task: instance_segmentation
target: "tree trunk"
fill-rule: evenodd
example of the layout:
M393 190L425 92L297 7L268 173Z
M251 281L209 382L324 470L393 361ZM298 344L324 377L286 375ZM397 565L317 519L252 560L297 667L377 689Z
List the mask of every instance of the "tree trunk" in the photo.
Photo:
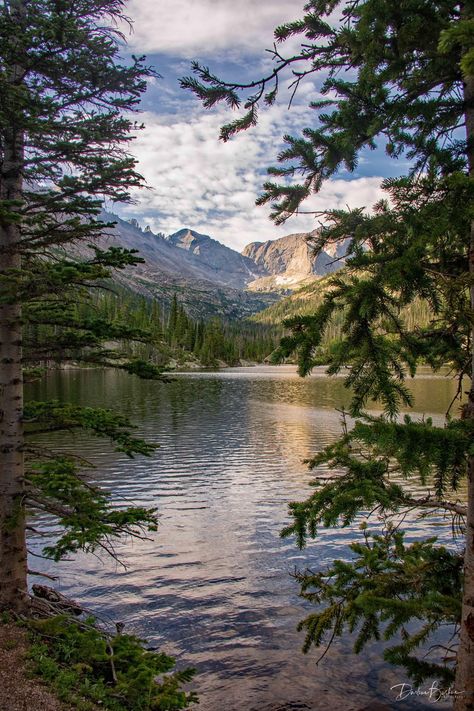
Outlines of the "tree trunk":
M459 647L457 657L454 706L455 711L474 711L474 456L470 456L468 463L468 498L466 524L466 541L464 565L463 596ZM468 146L469 174L470 178L474 181L474 78L469 78L465 80L464 95L466 106L466 134ZM463 419L474 419L474 324L471 335L471 356L472 360L471 383L467 404L463 407ZM469 271L472 281L474 278L474 221L471 225L471 233L469 255ZM470 293L471 305L471 313L474 314L474 286L471 281Z
M22 348L21 306L17 303L0 305L0 391L1 399L0 422L0 609L8 608L17 610L24 607L27 592L26 573L27 568L25 534L24 493L23 415ZM19 228L15 225L0 224L0 244L1 254L0 277L8 271L20 268L20 256L18 250ZM2 199L11 199L18 196L18 186L1 177L0 192Z
M0 608L23 612L28 604L27 577L27 557L25 535L23 403L21 304L14 300L9 303L0 301ZM24 139L22 129L15 127L14 106L12 106L12 120L8 126L0 127L3 153L0 157L0 200L21 200L22 194L24 151ZM21 231L18 224L6 217L0 220L0 295L5 296L10 290L7 282L1 280L14 270L21 269L20 240ZM22 80L23 73L19 65L13 65L6 73L9 85L14 89L6 99L12 98ZM20 17L23 11L22 0L15 0L11 5L11 11Z

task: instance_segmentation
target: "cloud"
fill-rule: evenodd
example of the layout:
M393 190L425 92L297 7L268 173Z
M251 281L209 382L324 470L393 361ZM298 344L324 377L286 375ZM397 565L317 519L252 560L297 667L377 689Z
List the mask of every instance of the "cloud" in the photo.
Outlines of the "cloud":
M199 54L209 55L221 52L229 53L235 51L256 53L273 44L273 29L278 25L303 15L304 0L295 3L294 0L272 0L272 2L255 2L255 0L225 0L130 0L127 6L127 11L134 23L134 33L128 40L132 48L141 52L172 54L176 57L189 57Z
M138 160L138 167L151 189L135 191L136 205L118 208L123 218L136 217L142 225L168 234L186 226L209 235L238 250L250 242L277 238L291 232L306 232L318 225L313 215L297 215L278 228L269 219L270 207L255 207L255 201L266 178L266 167L274 165L285 134L298 135L304 126L313 125L317 116L308 107L309 102L318 98L324 75L309 75L299 87L291 111L287 111L292 75L281 80L279 100L272 108L262 108L258 126L225 144L218 140L219 128L236 116L222 105L206 112L195 97L178 89L177 77L189 72L189 57L210 58L209 64L218 76L237 73L243 81L268 69L272 57L262 49L272 46L274 26L301 17L304 0L172 0L130 0L126 8L135 24L135 32L130 38L132 49L152 55L166 79L150 82L149 90L142 100L143 113L140 118L146 126L131 147ZM382 152L370 155L370 164L365 165L362 155L359 173L349 174L326 182L320 192L305 205L305 209L316 210L373 205L381 196L381 175L387 175L387 161ZM299 44L299 38L293 38L285 49L286 54Z
M142 117L146 127L139 135L132 148L138 160L138 167L151 189L136 191L134 195L137 204L120 208L121 215L127 218L136 217L143 226L148 225L156 232L171 233L183 227L188 227L212 236L227 245L240 250L250 242L277 238L291 232L308 231L316 227L315 216L305 215L296 216L278 228L269 220L270 207L255 207L255 199L261 190L267 166L274 164L283 133L294 133L308 122L308 109L298 102L289 113L283 105L273 107L262 113L258 126L225 144L218 140L219 127L229 118L225 111L205 112L197 110L191 115L167 117L151 112L145 113ZM319 194L312 197L306 209L317 210L349 206L370 206L381 197L380 177L356 177L350 180L339 179L327 181Z

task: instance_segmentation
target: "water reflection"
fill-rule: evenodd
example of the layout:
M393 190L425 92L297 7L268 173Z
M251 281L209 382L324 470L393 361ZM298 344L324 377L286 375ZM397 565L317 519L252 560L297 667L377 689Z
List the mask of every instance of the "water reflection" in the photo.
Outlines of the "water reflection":
M287 520L287 502L306 496L311 475L302 461L340 434L340 418L333 408L347 406L349 399L342 378L327 379L321 369L305 381L296 377L293 367L241 369L216 373L180 375L170 384L144 382L119 372L104 370L53 372L45 382L30 388L30 397L52 397L85 404L110 407L128 414L138 426L138 433L162 445L151 458L130 459L112 452L103 441L75 435L69 442L57 437L58 450L75 449L98 465L93 477L110 490L119 504L127 501L159 507L160 531L145 544L123 543L120 552L129 565L126 570L109 561L80 556L73 565L60 565L60 587L67 595L77 595L94 609L126 622L128 628L173 652L183 664L196 666L200 672L197 682L202 711L257 709L270 701L301 701L318 710L336 702L341 710L356 709L375 696L393 704L390 686L404 680L403 674L386 668L376 646L354 658L346 641L338 643L317 669L313 657L300 654L301 637L294 628L306 611L290 573L297 566L320 566L344 554L345 546L354 536L354 530L322 531L319 541L301 553L291 540L281 540L279 532ZM418 411L440 415L446 410L455 388L451 381L427 376L412 383ZM424 535L427 524L413 523L412 535ZM436 522L442 535L449 535L449 530ZM403 703L403 708L415 708L416 701Z

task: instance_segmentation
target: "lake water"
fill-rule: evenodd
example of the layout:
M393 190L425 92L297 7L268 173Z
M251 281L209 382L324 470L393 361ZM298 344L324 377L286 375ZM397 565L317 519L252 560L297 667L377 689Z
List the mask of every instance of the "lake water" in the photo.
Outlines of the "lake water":
M45 381L29 388L30 396L38 399L46 397L111 408L126 413L138 427L137 433L161 444L152 458L129 459L112 451L105 441L82 436L56 437L54 444L60 451L76 451L97 464L91 478L108 489L119 504L132 503L158 507L160 518L159 531L147 542L124 542L117 549L127 566L126 570L109 559L80 555L72 563L60 563L58 588L104 616L126 622L126 630L140 635L177 657L180 666L195 666L199 672L192 686L200 693L200 711L264 709L272 702L302 702L312 709L325 709L334 702L340 711L358 709L375 697L396 708L416 708L416 702L395 702L391 685L407 681L404 672L386 668L377 644L354 657L347 639L336 642L321 664L316 666L317 652L301 654L302 636L295 627L310 608L298 597L298 586L290 574L298 567L318 568L345 554L347 545L356 535L357 527L325 531L303 551L297 549L293 539L280 539L279 532L288 521L287 503L308 496L311 475L303 461L340 435L340 416L334 409L350 402L341 377L328 379L320 368L308 379L299 379L292 366L260 367L180 375L171 383L146 382L112 370L75 370L51 373ZM456 388L452 380L426 373L412 382L418 412L440 417L446 410ZM438 535L449 538L450 526L440 521L411 523L411 536ZM35 559L31 566L57 572L57 566Z

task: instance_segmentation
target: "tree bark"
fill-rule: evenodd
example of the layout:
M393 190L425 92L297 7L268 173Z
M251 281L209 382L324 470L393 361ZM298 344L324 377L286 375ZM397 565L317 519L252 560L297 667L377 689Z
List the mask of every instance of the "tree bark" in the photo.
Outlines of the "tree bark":
M17 610L24 607L27 590L26 576L27 564L25 533L24 492L23 415L22 345L21 304L0 304L0 394L1 398L0 427L0 609L8 608ZM16 225L0 224L0 242L1 254L0 277L21 267L21 259L18 251L19 229ZM20 180L5 179L2 174L0 189L1 199L14 199L19 197ZM16 138L14 150L8 150L12 157L20 149ZM11 164L6 154L4 169Z
M21 305L15 298L7 303L4 298L0 300L0 608L23 612L28 605L27 576L27 556L25 535L24 476L23 388L22 367L22 322ZM0 156L0 201L21 200L22 194L24 151L24 138L21 126L16 128L14 116L8 126L0 127L2 152ZM21 231L19 224L6 216L0 219L0 295L5 296L9 292L8 279L12 272L21 269L20 240ZM15 90L22 81L23 73L19 64L9 68L6 73L11 87ZM23 10L22 0L14 0L9 8L20 18Z
M466 540L464 562L463 592L459 647L457 655L454 706L455 711L474 711L474 456L470 456L468 463L467 471L468 497L466 523ZM469 171L469 177L474 181L474 77L465 80L464 91L464 96L466 107L465 117ZM463 409L463 419L474 419L474 323L471 334L471 385L467 402ZM469 272L471 279L470 295L471 309L471 318L474 312L474 222L471 222L471 229L469 255Z

